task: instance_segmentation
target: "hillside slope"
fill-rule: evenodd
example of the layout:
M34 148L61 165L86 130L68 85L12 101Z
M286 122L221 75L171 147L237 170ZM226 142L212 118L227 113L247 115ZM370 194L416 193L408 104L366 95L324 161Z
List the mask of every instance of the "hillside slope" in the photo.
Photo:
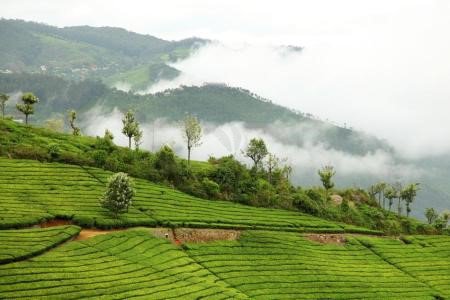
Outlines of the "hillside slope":
M115 76L119 81L121 72L132 71L145 65L148 67L155 66L171 68L164 63L187 57L193 50L208 41L194 38L178 41L168 41L148 35L134 33L121 28L80 26L60 28L43 24L18 20L12 20L0 19L0 53L0 70L4 72L34 72L57 75L66 78L74 79L95 78L105 79L110 76ZM149 80L146 84L161 79L170 79L177 75L172 73L163 73L153 78L145 72L138 80Z
M113 173L99 169L54 163L43 163L27 160L17 160L0 158L0 187L4 209L0 214L0 228L11 228L29 226L49 219L58 218L69 219L81 226L107 228L113 227L150 226L164 225L171 226L266 229L292 231L347 232L359 232L378 233L378 232L343 224L336 223L300 213L274 209L259 208L223 201L215 201L196 198L175 190L139 179L135 179L136 196L132 208L116 220L99 204L99 200L104 192L108 177Z
M36 114L30 118L42 123L45 119L63 114L69 109L75 109L80 112L81 119L84 113L95 107L107 112L116 107L123 111L134 108L141 123L150 122L159 118L177 122L185 117L186 113L194 114L203 121L218 125L236 121L243 122L253 128L264 128L276 122L283 122L279 126L293 126L301 124L305 125L303 134L293 139L300 145L307 142L303 138L313 135L318 140L337 150L362 155L378 149L390 150L386 143L376 138L357 131L332 125L312 118L304 113L296 112L265 99L245 89L230 87L222 85L205 85L201 87L184 87L155 94L142 96L111 89L97 81L72 82L57 77L37 74L0 74L0 92L12 94L27 91L33 91L40 99L40 103L36 107ZM19 118L21 117L11 102L6 112Z

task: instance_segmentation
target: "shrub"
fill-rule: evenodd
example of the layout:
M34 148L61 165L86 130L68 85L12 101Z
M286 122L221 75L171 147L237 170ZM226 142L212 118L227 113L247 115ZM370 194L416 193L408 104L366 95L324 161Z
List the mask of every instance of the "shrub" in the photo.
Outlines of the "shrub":
M61 150L58 144L50 144L48 150L48 154L49 154L51 159L53 160L59 157L61 152Z
M316 216L320 214L320 207L318 203L310 198L305 192L301 191L298 191L294 196L293 203L295 207L301 211L309 214L316 215Z
M110 177L108 181L107 189L104 195L101 199L101 203L102 207L108 209L116 218L118 214L128 210L129 207L132 203L132 199L135 194L135 192L132 186L132 182L128 175L124 173L117 173Z
M205 192L209 198L217 198L217 197L219 193L219 186L216 182L205 177L202 181L202 187Z

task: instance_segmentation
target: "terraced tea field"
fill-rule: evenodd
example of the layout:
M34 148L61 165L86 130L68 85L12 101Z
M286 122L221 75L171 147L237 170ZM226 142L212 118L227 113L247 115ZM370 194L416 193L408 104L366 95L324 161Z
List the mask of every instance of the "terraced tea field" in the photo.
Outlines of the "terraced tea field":
M22 299L26 298L39 299L77 299L84 298L107 299L161 299L180 298L197 299L201 297L211 299L244 299L246 296L218 279L207 270L194 262L188 255L165 240L152 237L148 230L135 230L137 229L100 236L86 241L72 242L31 260L0 266L0 299Z
M406 244L400 240L358 238L363 243L375 253L385 260L399 269L426 284L450 299L450 236L414 236L405 239Z
M115 227L152 226L162 225L167 226L202 227L281 230L286 231L357 232L377 233L377 232L324 220L304 214L282 210L258 208L224 201L213 201L196 198L172 189L154 184L144 180L136 179L135 184L137 192L132 208L118 219L112 218L99 204L99 199L104 192L107 179L112 173L99 169L53 163L43 163L27 160L16 160L0 158L0 195L3 209L0 213L0 228L23 227L38 223L46 219L57 218L70 219L79 226L104 228Z
M195 244L188 245L188 254L201 265L213 273L222 280L254 299L383 299L387 298L396 299L433 299L441 294L426 283L392 265L353 238L343 245L325 245L309 241L293 233L246 231L237 242L218 242L205 245ZM377 242L386 240L381 238L366 238L372 241ZM445 238L450 242L450 237Z
M81 228L76 226L62 226L60 227L55 227L43 229L26 229L18 231L16 230L0 230L0 241L1 245L0 252L0 264L3 264L23 259L37 255L46 251L70 239L78 234Z
M413 243L409 244L389 238L347 237L347 243L339 245L326 245L308 240L297 233L252 230L242 232L239 240L189 244L180 247L173 244L166 239L153 236L150 229L141 228L111 233L80 241L72 241L31 259L0 265L0 299L305 299L445 299L449 296L443 287L449 283L445 268L440 276L430 275L435 272L424 264L414 270L389 262L386 255L379 255L378 251L390 251L403 252L402 261L414 261L418 257L413 248L407 248L416 242L421 243L425 239L429 249L423 259L429 259L433 253L443 250L448 255L449 251L447 247L450 237L412 237ZM54 232L63 232L71 227L61 227ZM28 230L16 230L16 234L24 233ZM0 244L4 242L4 236L0 236Z

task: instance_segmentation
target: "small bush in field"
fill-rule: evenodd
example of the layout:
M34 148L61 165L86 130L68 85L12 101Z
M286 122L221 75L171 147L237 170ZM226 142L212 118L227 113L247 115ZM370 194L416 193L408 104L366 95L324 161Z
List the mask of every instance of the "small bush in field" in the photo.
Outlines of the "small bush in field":
M127 212L132 203L132 199L135 194L135 192L132 186L132 182L128 175L124 173L117 173L110 177L108 181L107 189L100 201L102 206L107 209L116 217L121 213Z

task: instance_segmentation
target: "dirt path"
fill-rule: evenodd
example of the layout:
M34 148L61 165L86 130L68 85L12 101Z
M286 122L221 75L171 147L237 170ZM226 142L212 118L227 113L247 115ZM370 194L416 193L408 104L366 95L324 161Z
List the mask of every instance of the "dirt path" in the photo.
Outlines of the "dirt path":
M114 232L123 231L127 229L114 229L110 230L90 229L82 229L79 234L79 235L74 238L75 241L80 240L84 240L89 239L96 236L101 235L102 235Z

